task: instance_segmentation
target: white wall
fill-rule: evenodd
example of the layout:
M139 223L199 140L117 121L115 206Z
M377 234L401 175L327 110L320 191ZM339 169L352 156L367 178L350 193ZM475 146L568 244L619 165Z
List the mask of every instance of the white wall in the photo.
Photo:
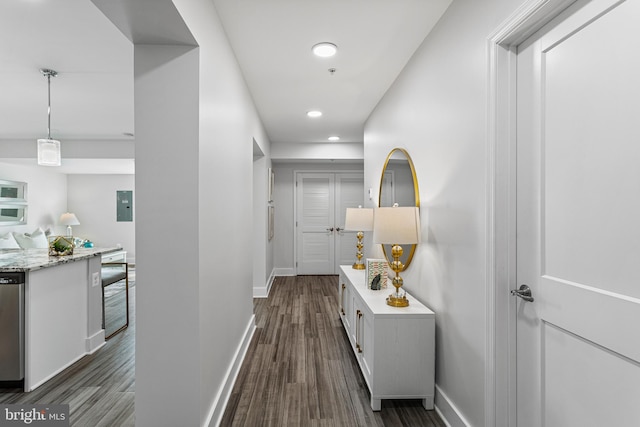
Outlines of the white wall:
M320 162L315 163L307 162L274 163L275 183L274 197L275 215L275 229L273 253L274 261L274 268L283 271L291 272L294 268L294 241L295 237L294 216L295 171L363 171L363 166L362 162L348 163Z
M199 234L199 200L198 49L191 46L142 45L136 44L134 50L135 76L136 183L136 239L138 246L136 257L136 310L136 424L140 426L173 425L197 425L201 424L200 391L200 305L200 259L199 255L200 239L206 237ZM215 243L215 237L207 234L211 242Z
M144 282L137 299L136 368L136 426L214 424L223 411L230 378L254 327L252 296L253 270L251 264L253 233L253 139L268 153L268 140L212 3L206 0L174 0L180 19L189 29L199 46L135 43L136 201L137 282ZM146 23L134 18L154 13L156 5L171 13L169 2L158 3L138 2L142 15L131 14L133 25ZM162 34L162 29L155 25L151 34ZM131 20L121 19L124 26Z
M253 186L253 140L268 157L269 141L212 2L199 0L175 0L176 6L200 46L200 70L199 196L200 324L199 337L201 422L206 421L213 411L224 411L225 401L217 400L227 391L223 388L248 328L253 327L253 274L251 266L251 250L254 239L265 239L265 235L254 236L252 227L254 215ZM265 189L267 160L258 170ZM266 195L262 193L255 205L265 205ZM221 412L212 415L215 420Z
M0 226L0 235L9 231L32 232L38 227L45 229L49 227L57 234L65 234L67 227L58 225L58 221L61 214L67 211L67 175L56 172L56 168L18 165L4 163L0 162L0 179L26 182L28 184L27 191L28 209L26 225L10 226Z
M136 211L135 194L135 175L68 175L67 181L68 191L68 210L76 214L81 224L73 227L74 235L91 240L96 247L111 247L120 244L127 252L127 261L135 264L135 215ZM133 206L134 222L116 222L116 191L133 191Z
M413 263L403 276L406 289L436 312L436 404L453 425L485 425L485 405L491 406L491 397L485 394L485 355L487 339L485 300L486 287L494 285L485 282L486 252L486 168L487 45L488 36L523 2L519 0L455 0L368 119L364 134L365 187L378 187L381 169L388 151L397 146L406 148L414 161L420 188L423 244L419 245Z
M363 160L363 143L341 143L302 143L298 144L292 143L274 143L271 148L271 156L272 160L285 161L293 161L308 160L312 161L327 160L340 160L356 162Z

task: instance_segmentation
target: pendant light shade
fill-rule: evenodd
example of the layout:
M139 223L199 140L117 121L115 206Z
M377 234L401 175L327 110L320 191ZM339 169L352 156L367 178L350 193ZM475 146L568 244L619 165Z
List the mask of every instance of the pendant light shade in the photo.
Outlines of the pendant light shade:
M37 156L38 165L47 166L61 166L61 156L60 141L52 139L37 139Z
M38 165L47 166L61 166L61 152L60 141L51 139L51 124L50 126L51 118L51 106L50 83L51 77L57 76L57 72L49 69L41 69L40 72L47 78L48 88L48 112L47 139L37 139L37 157Z

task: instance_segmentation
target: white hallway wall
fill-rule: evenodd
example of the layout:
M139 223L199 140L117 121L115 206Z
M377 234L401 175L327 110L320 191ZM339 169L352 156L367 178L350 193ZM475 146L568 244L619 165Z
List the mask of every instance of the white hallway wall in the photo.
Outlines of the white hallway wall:
M72 174L67 177L68 195L68 210L76 214L81 224L73 227L74 235L91 240L96 247L111 247L120 244L127 252L127 259L129 263L135 263L135 215L136 211L135 194L135 175L92 175ZM117 222L116 217L116 191L133 191L133 205L134 221L128 222Z
M215 425L224 408L229 378L242 345L253 327L252 268L247 268L246 259L233 254L251 252L253 236L253 138L267 151L269 142L212 2L205 0L126 1L120 2L96 0L125 31L142 42L135 43L136 203L137 280L150 286L140 286L137 302L136 367L136 426L176 425ZM179 219L166 210L167 196L185 212ZM193 36L192 40L167 43L177 34L185 35L184 24ZM228 203L230 193L246 195ZM152 22L145 19L149 16L157 16ZM165 19L162 26L157 19ZM191 45L194 38L198 46Z
M415 164L420 190L423 244L419 245L413 263L403 276L407 290L436 312L436 403L453 425L483 426L491 422L491 397L485 393L485 372L487 331L485 325L487 319L485 291L492 283L486 283L486 232L487 84L488 73L487 41L492 32L522 4L522 0L455 0L368 119L364 134L365 166L365 187L377 188L383 163L389 151L396 146L407 148Z

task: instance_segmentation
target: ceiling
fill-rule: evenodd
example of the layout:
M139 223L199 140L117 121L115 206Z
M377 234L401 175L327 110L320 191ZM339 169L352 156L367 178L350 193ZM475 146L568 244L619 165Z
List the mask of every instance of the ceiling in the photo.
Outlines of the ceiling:
M342 142L363 142L363 123L449 4L450 0L284 0L275 1L253 0L214 0L224 26L246 79L270 139L274 143L327 142L328 136L339 135ZM318 58L311 53L312 46L320 42L331 42L338 46L338 53L332 58ZM323 112L322 118L310 119L305 114L310 110L319 110ZM333 75L329 72L329 68L337 69Z
M452 0L213 0L272 143L326 143L329 136L338 135L341 142L362 142L364 121ZM1 0L0 9L0 140L30 140L47 135L47 82L38 69L51 67L60 74L51 80L51 133L53 138L64 140L133 140L133 45L89 0ZM338 53L332 58L317 58L310 52L313 45L324 40L338 45ZM313 109L324 111L323 117L308 119L306 112ZM75 166L69 164L66 172L73 173Z

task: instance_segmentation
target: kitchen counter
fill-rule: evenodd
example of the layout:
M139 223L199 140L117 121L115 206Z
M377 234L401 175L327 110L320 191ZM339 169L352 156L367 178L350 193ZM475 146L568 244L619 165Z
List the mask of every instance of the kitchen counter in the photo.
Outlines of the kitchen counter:
M95 256L120 250L119 248L113 247L111 248L75 248L73 255L63 256L48 256L48 249L6 249L0 250L0 272L24 272L37 270L93 257Z
M48 249L10 249L0 250L0 272L25 272L25 279L23 291L24 339L24 391L32 391L86 355L94 353L105 344L105 333L102 323L102 297L101 274L102 255L123 250L119 248L110 248L76 248L73 255L63 256L48 256Z

